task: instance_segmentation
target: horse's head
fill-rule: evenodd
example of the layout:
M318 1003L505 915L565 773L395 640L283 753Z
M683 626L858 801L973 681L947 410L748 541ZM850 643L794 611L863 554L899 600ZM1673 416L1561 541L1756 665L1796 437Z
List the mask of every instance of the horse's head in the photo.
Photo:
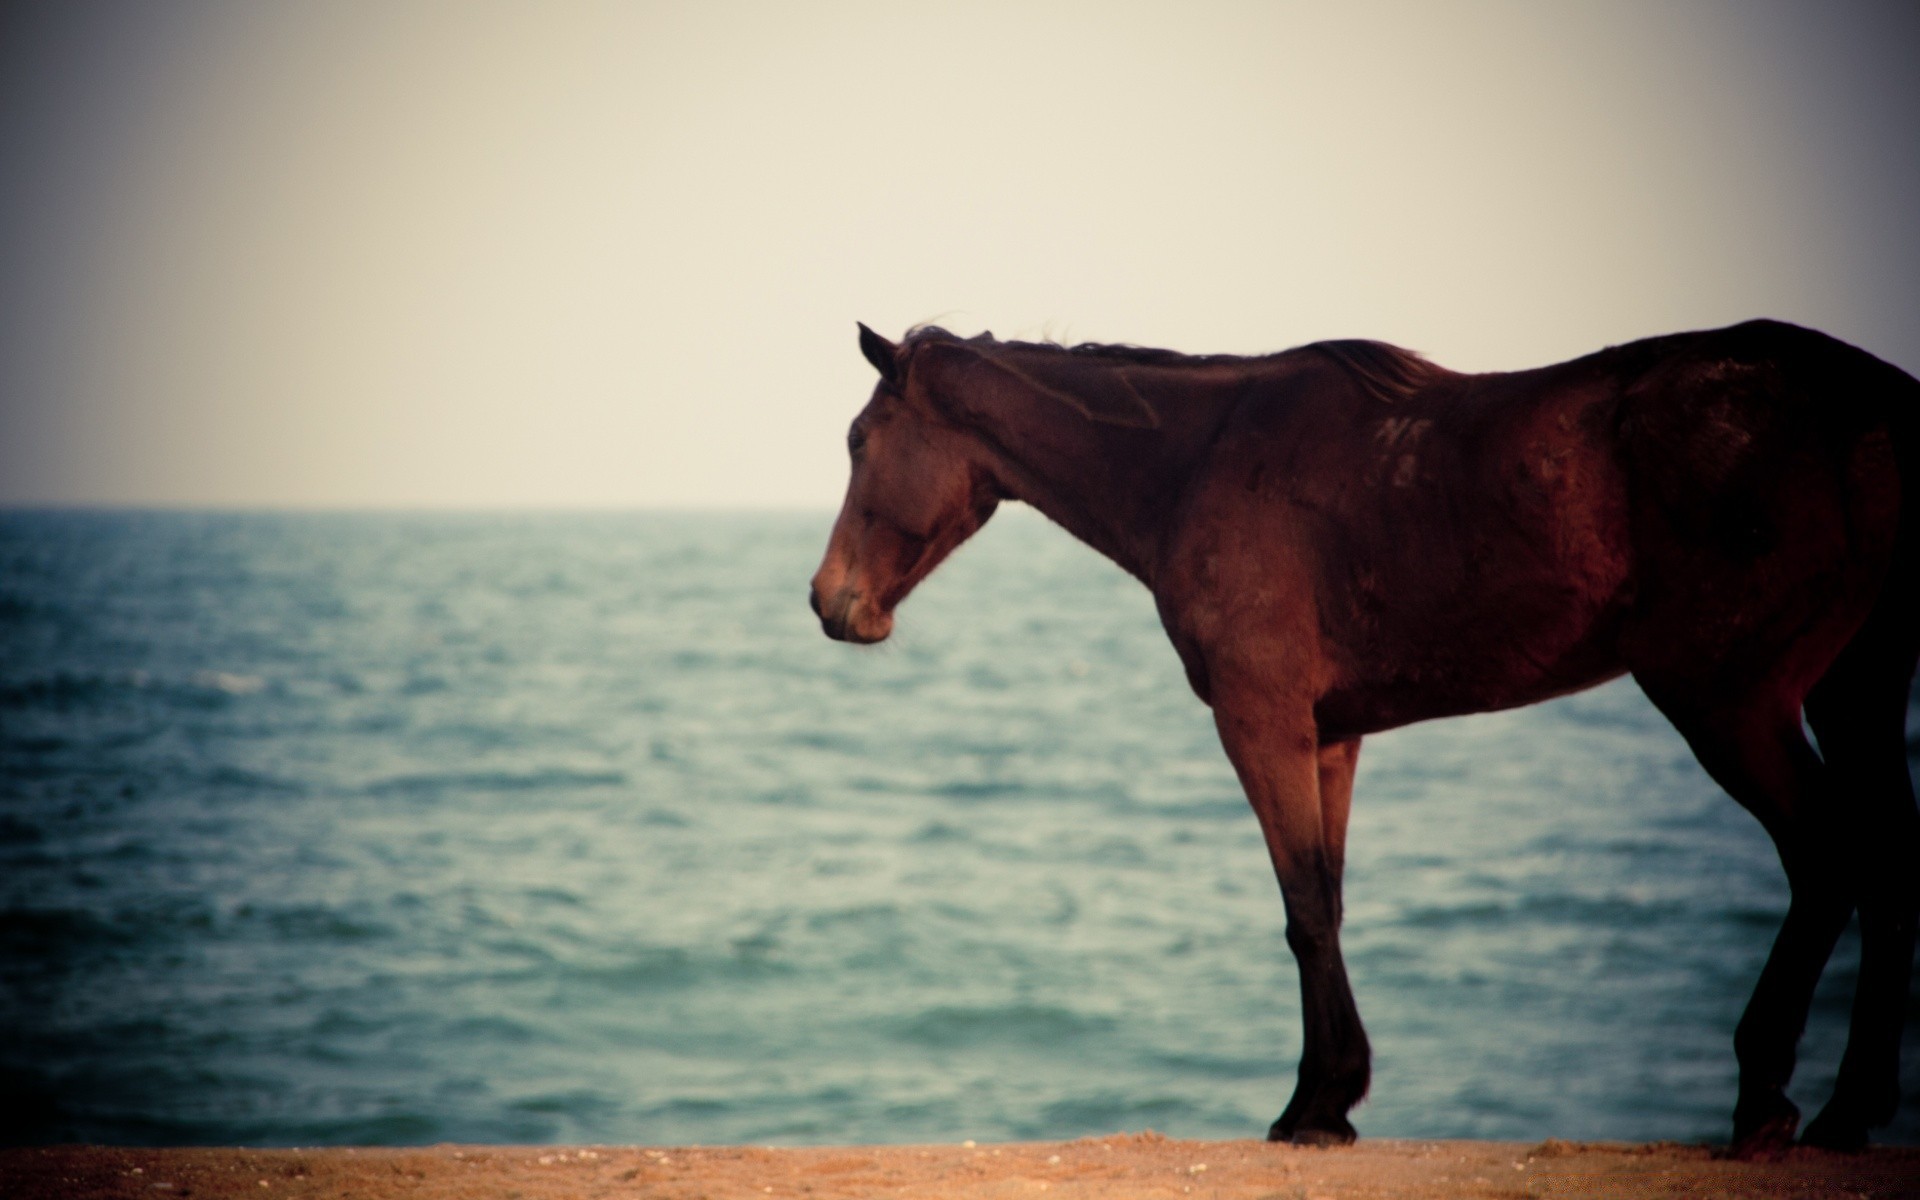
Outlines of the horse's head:
M870 644L889 636L894 608L953 550L989 519L1001 495L979 442L941 413L923 380L917 386L911 366L916 341L948 336L933 333L897 346L860 325L861 351L882 376L869 402L851 426L847 440L852 463L849 486L822 563L812 582L811 603L829 637Z

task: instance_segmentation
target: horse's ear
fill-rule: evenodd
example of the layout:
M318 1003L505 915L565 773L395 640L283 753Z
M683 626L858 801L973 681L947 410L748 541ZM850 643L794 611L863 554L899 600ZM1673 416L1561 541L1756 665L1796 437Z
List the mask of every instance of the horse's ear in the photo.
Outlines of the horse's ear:
M860 347L863 355L889 385L897 385L899 381L899 370L895 345L873 331L863 323L858 323Z
M1153 368L1133 365L1109 367L1062 353L1032 352L1021 354L998 345L976 345L971 342L940 342L926 347L920 354L952 355L955 365L976 365L982 369L978 382L990 388L995 377L1002 384L1013 384L1064 406L1097 423L1140 429L1157 428L1161 420L1143 392L1151 390ZM950 385L951 397L965 403L964 387Z

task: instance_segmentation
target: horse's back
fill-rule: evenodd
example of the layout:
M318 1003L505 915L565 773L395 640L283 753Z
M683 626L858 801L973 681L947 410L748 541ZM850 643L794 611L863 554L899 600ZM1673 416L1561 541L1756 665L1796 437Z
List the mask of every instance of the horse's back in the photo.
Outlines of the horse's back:
M1304 355L1254 388L1216 444L1155 591L1192 672L1195 652L1266 662L1312 638L1326 692L1322 707L1330 724L1358 733L1436 716L1530 703L1631 670L1709 671L1746 657L1761 671L1796 655L1816 676L1871 606L1892 559L1900 520L1902 460L1910 467L1920 385L1900 371L1826 336L1773 321L1645 340L1544 368L1476 376L1435 369L1411 386L1388 390L1334 356Z

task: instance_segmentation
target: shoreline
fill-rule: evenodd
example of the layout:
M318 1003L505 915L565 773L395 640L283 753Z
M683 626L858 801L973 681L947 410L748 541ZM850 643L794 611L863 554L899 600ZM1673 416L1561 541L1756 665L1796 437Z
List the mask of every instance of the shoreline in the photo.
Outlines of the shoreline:
M1515 1199L1540 1196L1881 1198L1920 1196L1920 1146L1875 1147L1855 1155L1796 1148L1774 1162L1736 1162L1718 1156L1722 1148L1671 1143L1503 1142L1366 1139L1349 1148L1315 1149L1248 1141L1181 1141L1147 1131L1062 1142L824 1147L469 1146L300 1148L15 1147L0 1149L0 1191L17 1200L82 1197L174 1198L349 1197L453 1200L489 1196L537 1200L580 1197L882 1197L998 1198L1017 1197L1220 1198L1224 1200L1344 1200L1348 1197Z

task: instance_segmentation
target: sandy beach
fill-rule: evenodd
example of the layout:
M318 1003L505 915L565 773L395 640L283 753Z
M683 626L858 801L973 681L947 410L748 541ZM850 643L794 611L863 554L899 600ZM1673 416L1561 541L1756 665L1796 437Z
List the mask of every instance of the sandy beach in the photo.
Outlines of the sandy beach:
M436 1200L625 1197L700 1198L781 1196L994 1198L1015 1197L1220 1198L1224 1200L1330 1200L1350 1198L1701 1197L1887 1198L1920 1196L1920 1147L1878 1148L1852 1156L1798 1149L1769 1164L1727 1161L1708 1147L1656 1144L1370 1140L1338 1150L1301 1149L1248 1141L1183 1141L1147 1132L1051 1143L774 1149L753 1147L694 1148L437 1146L421 1148L278 1149L59 1147L0 1149L0 1191L10 1198L154 1197L403 1197Z

